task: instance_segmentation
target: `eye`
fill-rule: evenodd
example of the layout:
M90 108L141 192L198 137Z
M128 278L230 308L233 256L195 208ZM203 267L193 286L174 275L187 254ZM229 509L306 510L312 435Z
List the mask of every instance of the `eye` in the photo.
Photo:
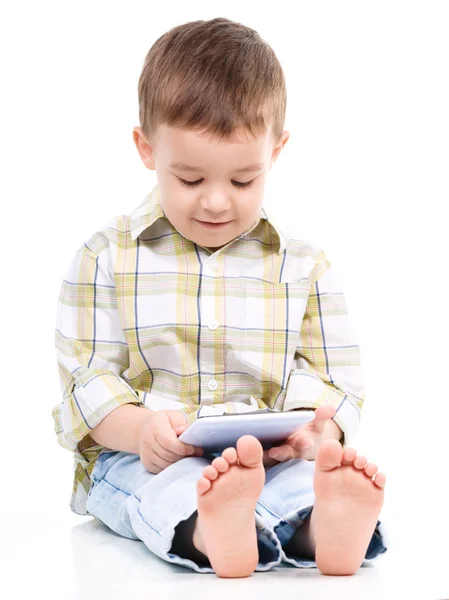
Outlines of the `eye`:
M251 186L255 180L255 179L245 182L244 183L231 180L235 187L240 188L247 188ZM199 185L202 181L202 179L197 180L192 182L187 181L177 177L181 184L185 185L187 187L193 187Z

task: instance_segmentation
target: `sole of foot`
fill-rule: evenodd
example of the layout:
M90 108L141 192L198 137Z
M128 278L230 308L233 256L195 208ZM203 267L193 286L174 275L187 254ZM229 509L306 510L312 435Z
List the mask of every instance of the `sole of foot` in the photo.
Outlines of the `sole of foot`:
M255 508L265 482L265 470L263 464L263 450L259 441L254 436L244 435L237 442L237 448L226 448L220 457L215 458L203 471L203 476L197 481L198 506L198 516L193 541L196 548L207 555L214 570L219 577L230 578L247 577L252 574L257 566L259 558L258 553L255 520Z
M362 564L366 551L375 529L384 498L385 474L378 472L377 465L368 462L365 456L358 454L354 448L344 448L337 440L326 440L320 447L317 453L314 478L315 503L311 516L311 524L315 545L315 560L320 571L326 575L353 575Z

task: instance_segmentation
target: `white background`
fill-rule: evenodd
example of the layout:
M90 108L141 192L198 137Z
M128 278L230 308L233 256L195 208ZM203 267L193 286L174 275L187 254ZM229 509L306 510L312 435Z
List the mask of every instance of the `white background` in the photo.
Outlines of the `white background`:
M285 593L310 598L449 597L448 432L447 208L449 197L449 2L430 1L233 2L67 1L15 2L1 4L0 23L1 77L2 321L4 334L2 348L2 544L6 554L4 587L11 578L8 598L45 593L48 598L146 597L157 589L167 598L189 593L204 597L227 585L238 596L260 598L275 594L281 580ZM161 34L184 21L227 17L256 29L275 51L285 71L288 93L286 128L292 136L272 169L266 193L266 206L281 223L295 220L304 238L324 249L341 274L353 323L359 338L367 392L361 427L353 444L387 474L386 500L381 517L390 534L391 550L374 565L351 578L327 578L315 572L293 569L227 582L153 560L140 543L119 538L88 519L71 514L69 507L72 482L72 455L57 445L50 411L61 399L54 345L57 293L66 269L79 244L113 217L134 209L154 185L156 174L142 165L132 139L132 127L138 124L137 82L147 51Z

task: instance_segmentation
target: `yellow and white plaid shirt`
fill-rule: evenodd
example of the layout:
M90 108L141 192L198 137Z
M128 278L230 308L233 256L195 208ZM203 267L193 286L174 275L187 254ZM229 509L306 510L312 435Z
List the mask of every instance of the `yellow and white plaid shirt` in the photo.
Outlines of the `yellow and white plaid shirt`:
M274 224L262 206L259 219L244 233L217 251L202 247L180 234L166 218L161 204L158 184L131 214L118 216L94 234L76 252L61 284L54 338L63 400L52 411L58 444L74 452L74 483L70 506L74 513L84 514L92 469L103 447L95 443L88 433L110 412L129 402L156 410L177 409L186 414L189 422L201 415L251 411L268 407L280 411L331 405L338 409L334 419L343 431L346 445L352 440L358 428L364 396L359 350L351 328L346 303L336 271L323 251Z

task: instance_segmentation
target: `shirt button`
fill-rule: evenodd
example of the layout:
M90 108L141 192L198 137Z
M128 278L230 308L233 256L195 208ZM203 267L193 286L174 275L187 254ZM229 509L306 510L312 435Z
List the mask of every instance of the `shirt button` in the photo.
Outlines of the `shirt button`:
M209 324L208 327L212 330L216 330L219 326L219 322L217 320L213 319L212 319Z
M218 383L215 379L211 379L208 384L208 387L211 391L215 391L218 387Z
M219 269L219 265L215 263L211 263L213 264L209 264L210 269L214 271L217 271Z

